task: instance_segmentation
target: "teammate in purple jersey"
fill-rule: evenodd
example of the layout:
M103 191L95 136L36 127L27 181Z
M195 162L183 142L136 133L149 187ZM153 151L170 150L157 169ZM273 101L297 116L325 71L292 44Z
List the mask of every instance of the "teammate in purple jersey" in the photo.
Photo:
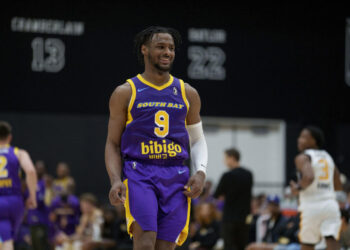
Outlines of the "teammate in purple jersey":
M0 250L13 250L13 240L22 220L24 209L23 198L22 198L20 177L19 172L21 166L26 174L26 181L29 191L29 195L26 204L28 208L33 209L37 207L36 198L36 194L37 178L35 169L29 155L25 150L10 146L12 138L11 126L6 122L0 121Z
M203 132L200 114L200 97L195 89L169 73L175 57L175 50L180 43L180 35L175 29L159 27L152 26L138 33L135 40L135 46L138 57L145 69L143 73L136 76L116 88L111 97L109 105L110 115L105 153L106 166L111 182L111 189L109 195L110 202L114 205L124 203L126 209L127 227L129 234L133 237L134 249L138 250L157 249L175 249L176 245L180 245L187 239L191 198L195 198L199 196L203 188L206 174L207 158L207 147ZM194 175L190 176L189 169L183 163L189 156L188 148L191 147L191 164L194 169Z

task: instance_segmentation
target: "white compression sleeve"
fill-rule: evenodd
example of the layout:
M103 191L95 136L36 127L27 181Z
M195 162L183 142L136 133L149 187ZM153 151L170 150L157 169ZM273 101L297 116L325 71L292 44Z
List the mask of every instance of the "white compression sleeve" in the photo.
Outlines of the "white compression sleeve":
M200 122L195 124L187 126L187 130L189 135L190 140L191 152L191 163L192 167L196 172L198 171L202 171L206 174L207 165L208 159L208 151L206 141L204 135L202 126L202 122Z

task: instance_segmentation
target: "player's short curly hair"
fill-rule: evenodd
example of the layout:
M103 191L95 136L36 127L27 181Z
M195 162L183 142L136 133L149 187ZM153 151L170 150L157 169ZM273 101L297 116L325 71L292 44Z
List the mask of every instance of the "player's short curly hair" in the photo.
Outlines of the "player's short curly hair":
M147 28L138 33L135 37L134 42L134 48L139 62L143 67L144 63L144 57L141 51L141 47L149 42L153 38L154 34L161 33L167 33L171 35L174 41L175 48L177 51L179 47L182 41L181 42L181 37L180 33L176 30L172 28L167 27L155 26L151 26Z
M12 132L12 128L10 124L8 122L4 121L0 121L0 140L3 140L7 138Z
M309 126L304 127L304 129L308 130L313 138L315 139L317 145L320 149L324 147L325 141L325 139L323 131L318 127L309 125Z

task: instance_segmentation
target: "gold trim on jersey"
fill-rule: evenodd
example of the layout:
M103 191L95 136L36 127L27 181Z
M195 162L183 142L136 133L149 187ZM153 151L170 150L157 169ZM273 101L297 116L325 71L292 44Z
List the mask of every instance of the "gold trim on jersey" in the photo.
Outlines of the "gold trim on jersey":
M181 79L179 79L180 83L181 91L183 100L186 106L187 110L186 114L185 123L187 126L187 120L186 122L187 115L189 111L189 105L190 107L188 100L186 96L185 84L183 80Z
M18 147L14 147L14 154L18 157L19 152L19 148Z
M126 219L127 225L127 231L131 238L133 236L131 231L130 230L132 224L135 220L131 213L130 209L129 198L129 194L128 179L125 179L123 182L126 187L126 198L124 206L125 206Z
M191 198L189 197L187 197L188 206L187 217L186 223L184 227L180 233L177 239L176 240L176 244L180 246L186 241L188 235L189 229L190 212L191 208Z
M182 94L183 100L187 108L187 113L189 110L189 105L190 107L188 100L186 96L185 84L183 80L181 79L179 79L181 88L181 92Z
M136 97L136 90L135 85L131 79L129 79L126 81L130 84L132 91L132 93L130 101L128 107L127 118L126 125L127 125L133 121L133 118L131 114L131 110L134 104Z
M340 225L339 228L337 235L335 237L336 240L339 241L341 236L341 231L342 227Z
M150 82L143 78L141 74L138 74L137 77L141 82L148 86L160 91L161 90L162 90L170 86L173 82L173 77L170 73L170 77L168 82L160 86L158 86Z

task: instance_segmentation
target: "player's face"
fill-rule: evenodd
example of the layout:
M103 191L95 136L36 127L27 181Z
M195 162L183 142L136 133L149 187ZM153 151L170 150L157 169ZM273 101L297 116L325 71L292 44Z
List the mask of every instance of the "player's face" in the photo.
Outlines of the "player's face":
M164 72L168 72L171 70L172 66L175 56L175 47L173 39L171 35L167 33L158 33L153 36L153 37L148 46L148 53L147 57L150 64L154 66L157 69Z
M314 138L313 138L311 134L307 129L303 129L300 134L298 138L298 150L301 152L309 148L315 148L316 146L316 142Z

